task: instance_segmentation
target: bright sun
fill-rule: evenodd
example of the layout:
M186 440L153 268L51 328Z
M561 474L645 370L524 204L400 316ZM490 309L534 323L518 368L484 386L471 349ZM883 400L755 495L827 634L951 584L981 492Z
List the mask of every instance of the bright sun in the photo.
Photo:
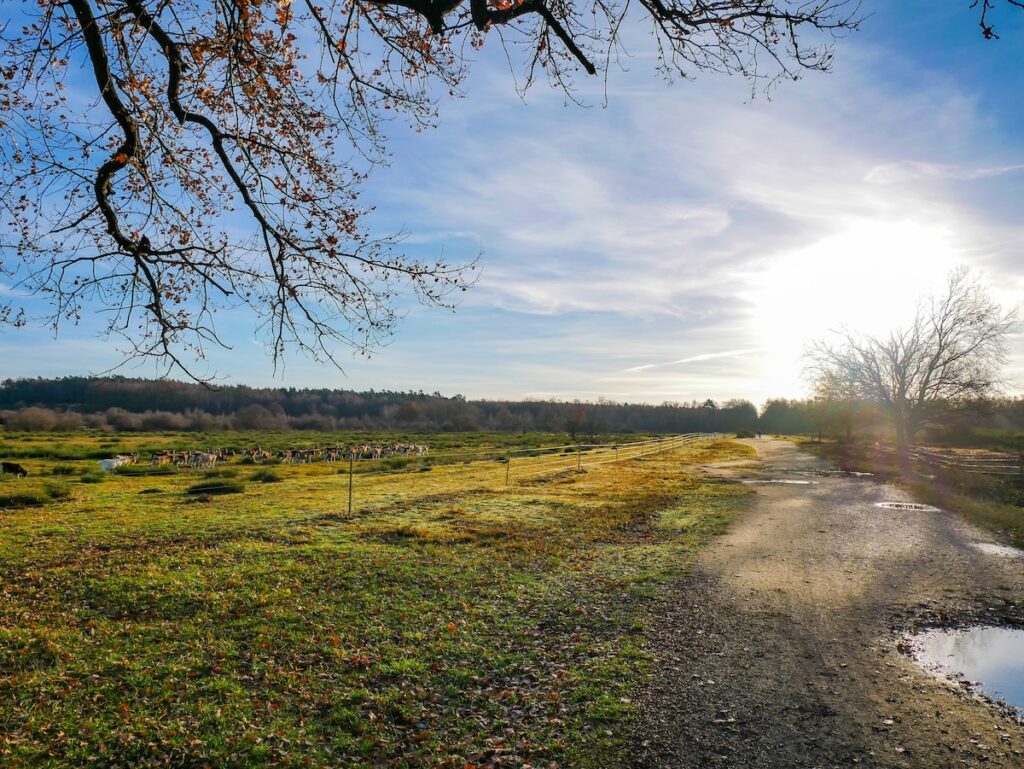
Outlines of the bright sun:
M839 232L798 251L772 256L764 273L756 278L757 284L753 298L755 332L763 351L760 391L780 395L806 392L801 374L804 350L809 341L844 327L861 332L881 334L907 321L914 311L918 297L938 286L953 267L964 260L954 245L955 238L945 226L914 223L883 223L860 219L845 222Z

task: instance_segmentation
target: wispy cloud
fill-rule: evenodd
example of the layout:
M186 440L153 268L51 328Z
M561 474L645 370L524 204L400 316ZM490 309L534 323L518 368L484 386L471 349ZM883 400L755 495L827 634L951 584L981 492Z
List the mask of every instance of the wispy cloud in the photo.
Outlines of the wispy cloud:
M723 358L734 358L758 352L758 348L734 350L701 354L671 361L654 363L631 367L623 370L623 373L628 373L644 371L653 369L694 363Z
M990 167L975 167L947 164L907 161L876 166L868 171L864 178L867 183L886 185L920 181L939 180L970 181L1024 171L1024 164L1018 164Z
M10 285L0 281L0 297L15 298L25 298L31 295L21 290L16 289Z

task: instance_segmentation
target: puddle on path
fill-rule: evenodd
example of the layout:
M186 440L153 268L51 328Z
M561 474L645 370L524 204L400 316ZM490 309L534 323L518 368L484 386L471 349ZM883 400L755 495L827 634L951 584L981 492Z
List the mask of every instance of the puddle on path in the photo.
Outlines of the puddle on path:
M991 543L972 542L969 546L983 553L996 556L1011 558L1024 558L1024 550L1009 546Z
M932 512L938 512L939 508L921 503L901 502L879 502L874 505L880 508L896 510Z
M873 477L874 473L866 472L850 471L835 469L814 469L803 471L795 471L795 474L808 475L822 477L848 478Z
M748 484L776 484L799 485L811 485L815 483L814 481L786 479L741 479L741 483Z
M970 683L996 701L1001 700L1018 709L1024 709L1024 628L1001 626L983 626L956 630L934 629L922 632L912 638L915 659L927 668Z

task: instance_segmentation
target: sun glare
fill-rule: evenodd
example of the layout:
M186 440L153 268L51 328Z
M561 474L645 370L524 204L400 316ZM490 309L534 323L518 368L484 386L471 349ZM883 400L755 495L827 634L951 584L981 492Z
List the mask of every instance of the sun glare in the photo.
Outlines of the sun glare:
M767 270L756 278L752 321L764 352L761 377L764 391L782 395L806 392L802 382L803 353L808 342L843 328L880 335L910 319L919 296L940 284L948 272L960 261L952 233L944 227L914 223L882 223L858 220L846 223L839 232L798 251L770 256Z

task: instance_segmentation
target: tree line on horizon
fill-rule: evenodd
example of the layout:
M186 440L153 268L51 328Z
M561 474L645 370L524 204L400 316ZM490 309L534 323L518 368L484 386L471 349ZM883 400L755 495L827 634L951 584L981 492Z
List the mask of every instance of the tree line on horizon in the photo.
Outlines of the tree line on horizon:
M892 437L884 415L870 402L821 398L768 400L760 410L747 400L732 400L719 404L712 400L660 404L527 400L467 400L464 396L416 391L356 391L325 388L257 388L234 386L213 390L193 383L113 377L66 377L54 379L10 379L0 383L0 425L11 431L60 431L91 429L129 432L165 431L210 432L233 430L389 430L409 432L566 432L573 438L608 433L762 432L766 434L819 436L842 440L878 440ZM1024 446L1024 397L979 400L945 409L928 425L921 440L960 445L987 445L993 442Z
M87 429L126 431L312 430L394 430L408 432L567 432L572 438L607 433L751 432L757 430L758 410L750 401L740 400L658 404L537 400L468 400L464 396L416 391L356 391L326 388L255 388L239 385L214 389L187 382L116 377L65 377L61 378L9 379L0 383L0 424L10 431L45 431Z

